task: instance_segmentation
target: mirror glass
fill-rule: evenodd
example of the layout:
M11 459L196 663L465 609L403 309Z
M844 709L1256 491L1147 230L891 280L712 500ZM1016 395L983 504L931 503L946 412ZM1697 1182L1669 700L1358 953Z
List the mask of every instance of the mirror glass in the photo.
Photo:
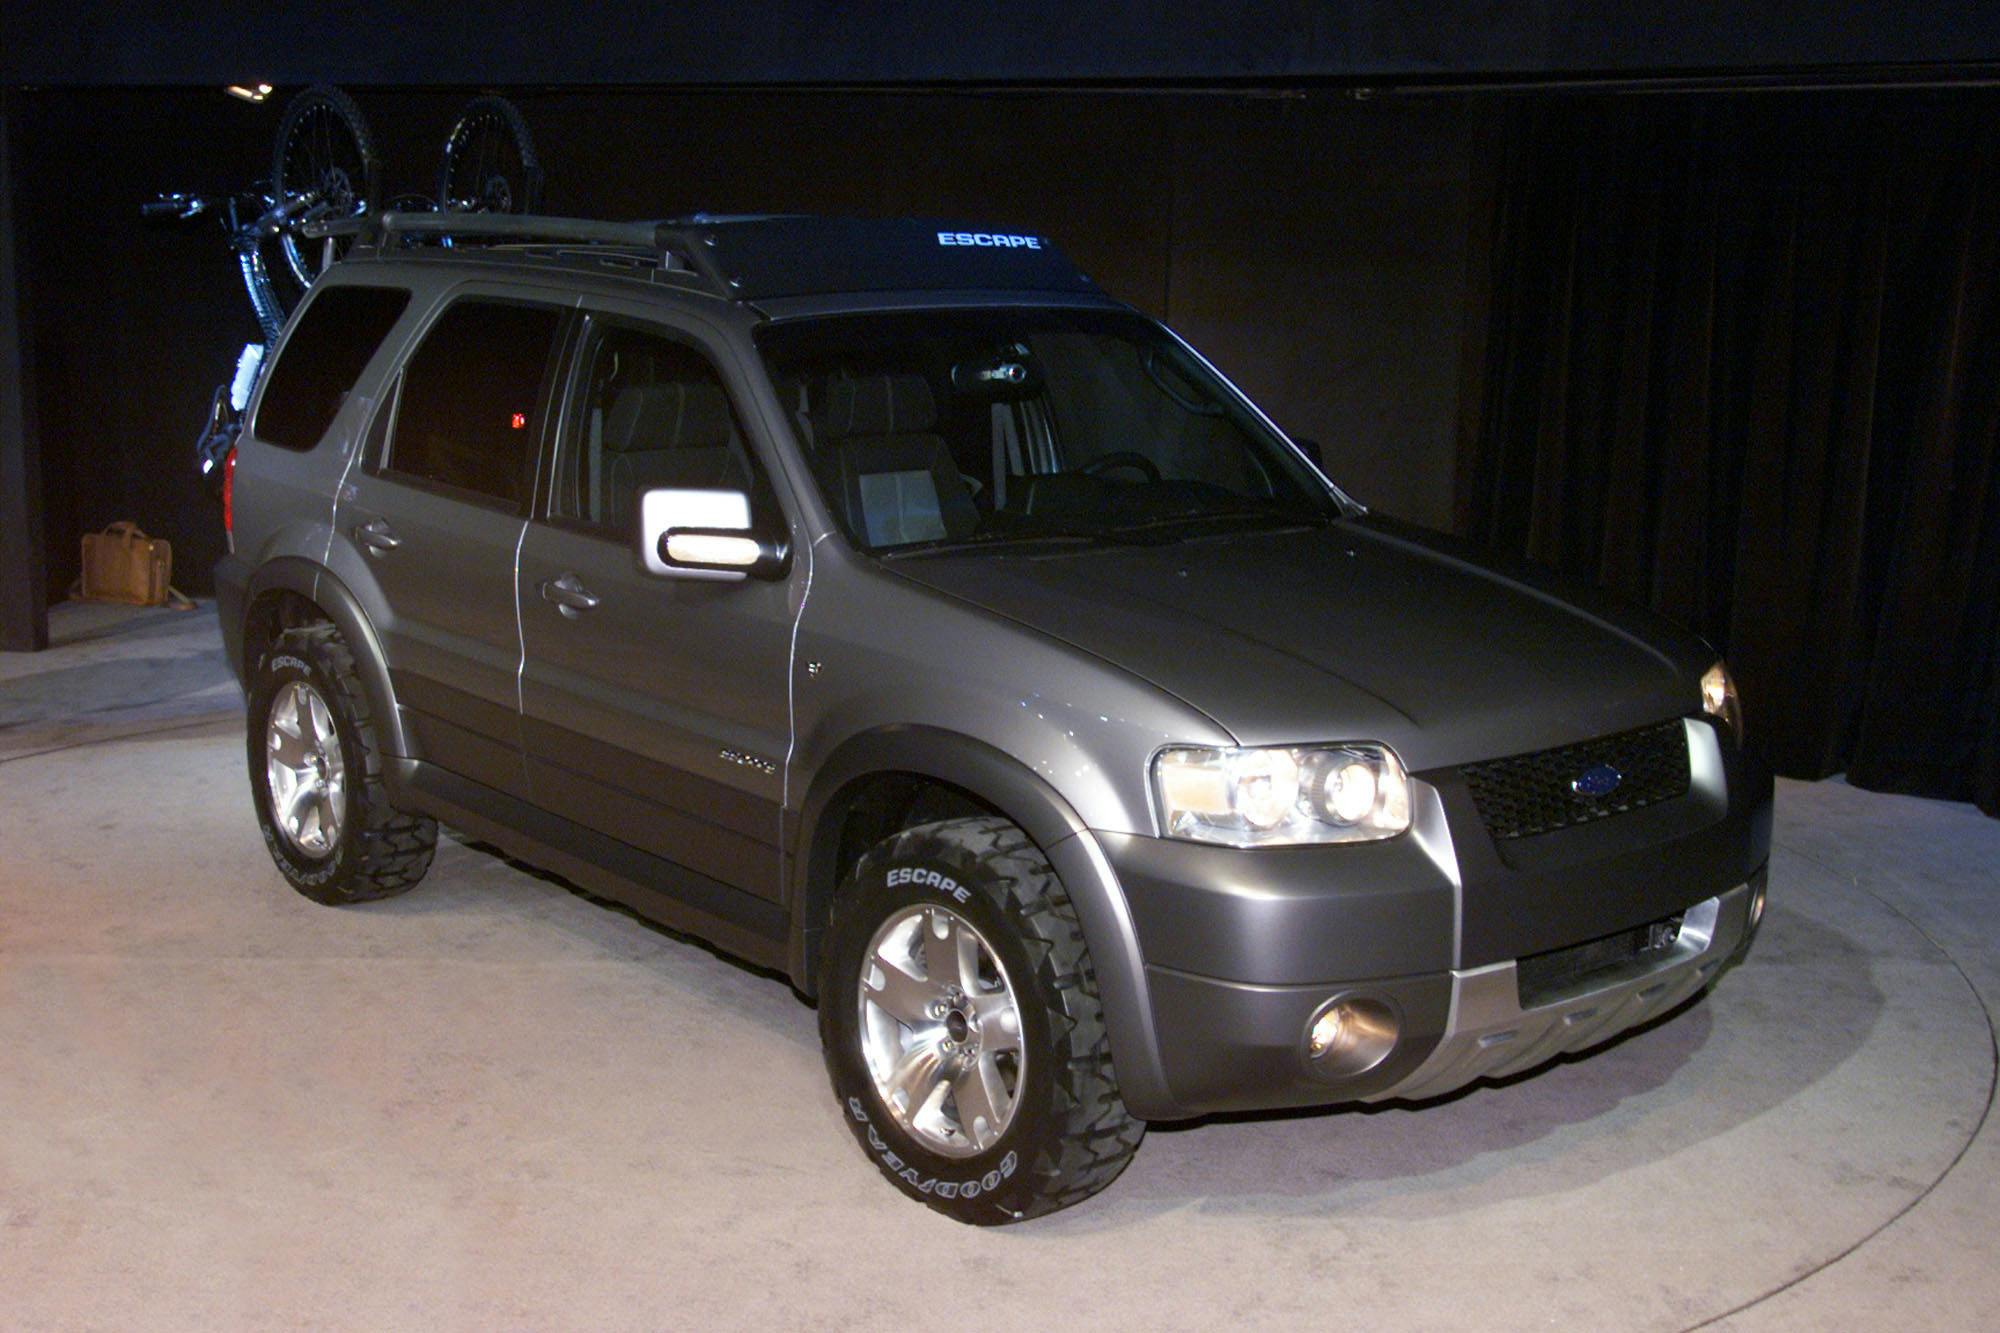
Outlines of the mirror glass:
M739 579L745 575L729 571L687 569L668 565L660 558L659 545L661 537L671 528L744 529L747 535L741 544L755 551L756 543L747 536L751 523L750 498L742 491L662 488L645 491L640 502L640 556L649 573L682 578ZM711 538L697 544L704 548L719 543L738 545L727 538ZM703 551L691 550L685 553L691 558L707 558Z

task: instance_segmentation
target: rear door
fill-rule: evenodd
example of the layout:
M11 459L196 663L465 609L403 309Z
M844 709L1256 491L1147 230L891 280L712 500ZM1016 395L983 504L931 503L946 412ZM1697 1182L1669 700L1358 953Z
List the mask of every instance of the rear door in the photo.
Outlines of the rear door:
M778 849L784 763L790 740L788 682L792 624L803 589L802 560L783 581L679 579L646 573L637 554L638 498L646 489L662 487L745 490L765 514L776 503L720 362L693 328L595 313L581 332L543 515L528 526L520 562L523 732L536 802L616 840L727 886L769 899L779 898ZM689 881L678 887L699 897L702 885Z
M514 565L530 509L553 374L569 314L558 305L469 292L453 299L433 321L390 388L367 435L366 452L338 509L338 535L362 554L349 564L373 585L362 591L384 648L397 697L420 758L505 793L528 794L518 724L520 646Z

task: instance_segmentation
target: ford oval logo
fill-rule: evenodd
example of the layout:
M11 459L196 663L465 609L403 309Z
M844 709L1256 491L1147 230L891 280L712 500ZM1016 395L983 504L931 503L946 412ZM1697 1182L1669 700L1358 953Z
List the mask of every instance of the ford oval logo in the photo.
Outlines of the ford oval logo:
M1585 770L1571 781L1571 788L1575 794L1588 798L1601 798L1614 792L1624 780L1620 771L1608 764L1599 763Z

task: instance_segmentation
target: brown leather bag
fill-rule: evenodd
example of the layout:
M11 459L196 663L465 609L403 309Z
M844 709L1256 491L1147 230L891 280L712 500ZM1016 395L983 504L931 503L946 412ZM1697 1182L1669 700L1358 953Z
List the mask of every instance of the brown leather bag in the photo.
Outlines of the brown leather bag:
M102 532L82 536L82 572L76 594L85 600L104 601L143 606L170 604L182 609L193 604L171 586L172 550L167 539L151 539L133 523L120 521L110 525Z

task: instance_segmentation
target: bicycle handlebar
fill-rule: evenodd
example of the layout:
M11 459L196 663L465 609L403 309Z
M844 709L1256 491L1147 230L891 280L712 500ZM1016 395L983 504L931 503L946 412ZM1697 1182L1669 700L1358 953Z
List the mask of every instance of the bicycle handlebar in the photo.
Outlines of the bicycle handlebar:
M151 201L143 202L139 205L140 216L145 219L173 218L178 219L194 216L206 210L208 202L200 197L172 193Z

